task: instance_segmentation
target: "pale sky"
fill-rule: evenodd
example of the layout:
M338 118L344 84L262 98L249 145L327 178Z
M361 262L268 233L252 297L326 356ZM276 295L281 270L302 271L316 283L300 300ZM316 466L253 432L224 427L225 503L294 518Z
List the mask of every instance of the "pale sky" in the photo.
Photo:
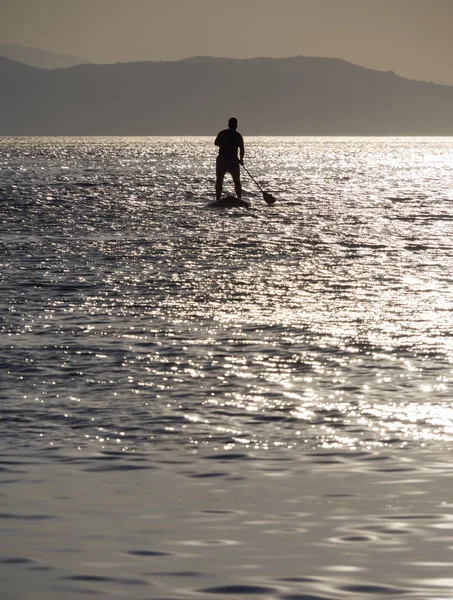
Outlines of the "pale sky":
M0 44L19 44L83 57L94 62L122 62L142 60L172 60L198 55L244 58L260 56L279 57L302 55L341 58L354 63L381 70L394 70L397 74L416 79L429 80L453 84L453 0L0 0Z

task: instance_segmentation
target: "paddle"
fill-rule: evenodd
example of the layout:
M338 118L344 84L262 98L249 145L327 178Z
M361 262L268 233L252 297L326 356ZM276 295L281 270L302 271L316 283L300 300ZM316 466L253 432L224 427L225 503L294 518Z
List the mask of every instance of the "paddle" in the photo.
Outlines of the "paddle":
M267 192L263 190L261 186L252 175L244 165L242 165L243 168L249 176L262 192L265 202L269 205L273 204L276 202L276 198L274 196Z

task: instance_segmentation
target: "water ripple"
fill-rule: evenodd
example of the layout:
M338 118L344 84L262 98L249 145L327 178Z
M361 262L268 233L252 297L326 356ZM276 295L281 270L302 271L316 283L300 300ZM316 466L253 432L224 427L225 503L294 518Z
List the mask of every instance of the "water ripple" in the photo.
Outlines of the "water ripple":
M1 441L6 444L147 451L156 448L210 448L248 455L252 450L282 447L303 450L326 448L370 451L388 447L447 447L453 443L453 412L451 408L453 301L451 269L453 219L449 202L452 143L450 139L353 138L251 138L249 160L258 179L280 199L272 208L265 205L259 193L243 181L258 218L236 218L238 211L215 213L203 210L212 195L214 148L208 138L5 138L0 141L2 229L1 250L0 330L4 343L0 351Z

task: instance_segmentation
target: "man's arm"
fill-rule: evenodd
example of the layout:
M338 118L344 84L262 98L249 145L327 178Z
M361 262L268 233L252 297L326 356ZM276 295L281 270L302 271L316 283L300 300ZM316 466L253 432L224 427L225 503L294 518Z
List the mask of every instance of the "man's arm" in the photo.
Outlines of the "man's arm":
M214 142L215 146L220 146L221 144L222 132L219 132Z
M240 163L243 164L243 160L245 155L245 148L243 138L241 135L240 140L240 148L239 146L240 152Z

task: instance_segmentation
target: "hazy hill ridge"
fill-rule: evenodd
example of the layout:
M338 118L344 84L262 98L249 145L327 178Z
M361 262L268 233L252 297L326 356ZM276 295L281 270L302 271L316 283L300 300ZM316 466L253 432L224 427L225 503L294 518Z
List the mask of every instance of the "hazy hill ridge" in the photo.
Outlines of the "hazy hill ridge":
M101 65L90 64L48 71L34 68L0 57L0 135L214 135L233 114L239 118L241 131L247 135L453 135L453 87L404 79L391 72L375 71L337 59L302 57L281 59L261 58L241 60L198 57L172 62L148 62Z
M82 58L63 54L59 54L20 45L13 44L11 45L0 45L0 55L35 67L48 69L63 68L81 64L86 64L90 62Z

